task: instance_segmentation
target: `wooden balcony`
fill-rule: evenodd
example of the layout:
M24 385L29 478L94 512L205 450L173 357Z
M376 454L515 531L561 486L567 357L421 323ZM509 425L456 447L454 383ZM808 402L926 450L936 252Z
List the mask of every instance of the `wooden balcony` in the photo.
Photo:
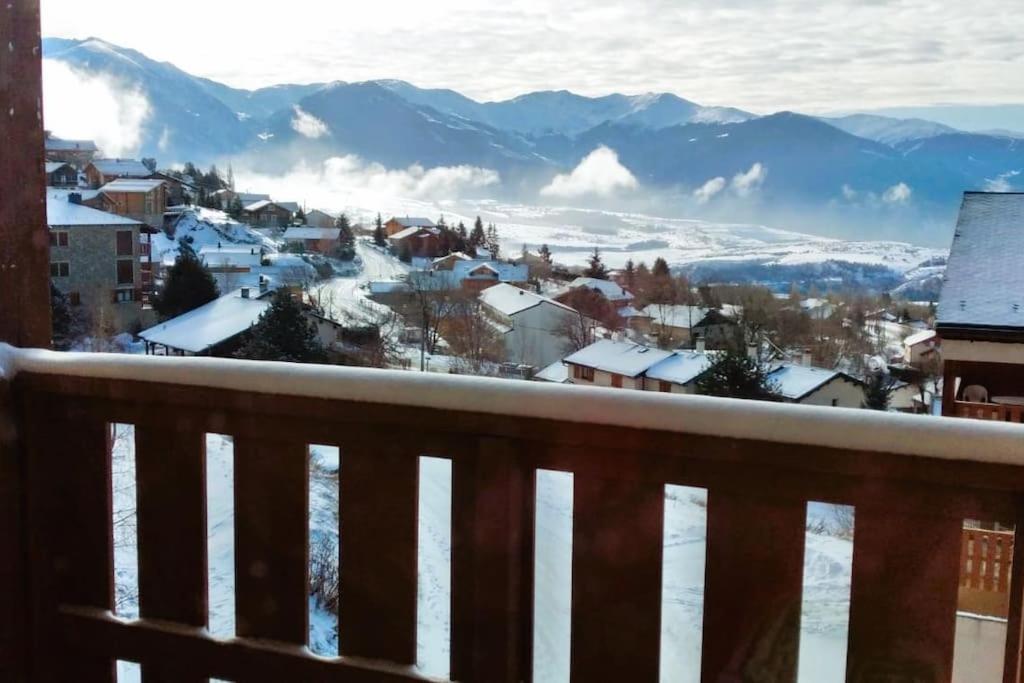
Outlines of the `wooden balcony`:
M1024 406L961 401L955 401L954 406L953 416L968 418L1001 422L1024 423Z
M0 681L113 681L115 659L141 662L145 681L204 681L211 677L240 681L416 681L416 620L418 455L429 454L453 462L451 680L508 683L531 679L535 481L537 469L574 472L571 680L657 681L659 673L664 486L673 483L709 489L701 681L795 681L807 500L856 506L846 680L950 681L962 564L1005 591L1008 625L1004 681L1018 681L1022 596L1017 543L1011 565L1003 548L998 567L966 559L982 547L962 535L964 518L1020 521L1024 478L1024 430L1018 425L586 388L489 379L198 358L186 359L0 350L6 381L0 383L1 590ZM340 657L327 659L308 653L307 444L336 444L340 449ZM234 436L236 639L218 639L208 634L204 433ZM140 620L113 617L110 422L136 426Z

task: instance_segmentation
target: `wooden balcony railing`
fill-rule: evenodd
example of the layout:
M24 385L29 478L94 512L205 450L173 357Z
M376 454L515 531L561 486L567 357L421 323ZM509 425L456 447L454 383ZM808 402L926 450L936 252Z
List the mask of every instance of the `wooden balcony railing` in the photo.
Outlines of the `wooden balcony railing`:
M962 538L959 601L959 610L975 614L1006 618L1009 606L1009 591L1014 543L1014 532L964 528Z
M956 401L954 405L954 413L956 417L962 417L1001 422L1024 423L1024 406L960 401Z
M416 587L418 456L426 453L453 461L451 679L487 683L531 680L535 472L540 468L574 472L571 681L657 681L659 676L664 490L668 483L708 488L702 681L796 681L807 500L856 506L846 680L950 681L965 519L1022 520L1024 429L1017 425L542 384L504 380L198 358L183 359L22 351L0 346L0 499L0 619L0 681L113 681L115 659L141 662L144 681L416 681ZM307 444L336 444L340 449L340 657L310 655L307 644ZM236 639L218 639L208 634L204 432L234 436ZM113 617L110 422L135 425L140 620ZM1022 593L1016 556L1009 588L1005 681L1019 680Z

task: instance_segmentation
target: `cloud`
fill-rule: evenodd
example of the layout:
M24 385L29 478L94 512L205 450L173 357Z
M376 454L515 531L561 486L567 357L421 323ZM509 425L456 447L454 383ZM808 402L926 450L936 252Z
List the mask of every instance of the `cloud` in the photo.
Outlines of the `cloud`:
M318 167L301 164L282 176L275 176L253 173L245 169L235 168L236 184L247 191L271 191L274 197L286 201L301 201L324 208L338 208L355 199L368 205L397 198L427 199L436 200L457 198L469 191L494 185L500 182L500 175L494 170L471 166L437 167L427 169L419 165L413 165L403 169L389 169L378 163L368 162L355 155L329 158Z
M701 187L694 191L694 196L698 203L703 204L707 203L712 198L719 193L726 187L727 183L724 177L716 177L709 180Z
M760 162L755 162L748 171L735 175L732 180L731 187L736 194L742 197L746 197L758 189L763 183L767 175L767 168L763 166Z
M121 83L110 77L89 75L56 60L43 59L44 113L46 127L59 137L94 140L104 155L118 157L134 156L139 151L142 141L143 126L150 117L152 109L149 101L137 86Z
M881 197L884 202L892 204L897 203L906 203L910 198L912 194L912 190L907 184L900 182L886 189Z
M316 139L330 135L330 130L325 122L305 111L299 105L294 105L293 109L296 117L292 119L291 126L294 130L305 137L312 139Z
M997 176L991 179L986 179L985 190L991 192L1008 192L1013 191L1014 187L1010 179L1020 175L1021 171L1017 170L1012 170Z
M856 190L848 184L843 183L841 190L844 199L848 201L853 201L857 198L858 194Z
M556 175L549 185L541 189L541 195L567 198L588 195L608 196L620 190L632 190L638 186L638 182L631 172L619 162L617 152L605 146L599 146L582 160L571 173Z

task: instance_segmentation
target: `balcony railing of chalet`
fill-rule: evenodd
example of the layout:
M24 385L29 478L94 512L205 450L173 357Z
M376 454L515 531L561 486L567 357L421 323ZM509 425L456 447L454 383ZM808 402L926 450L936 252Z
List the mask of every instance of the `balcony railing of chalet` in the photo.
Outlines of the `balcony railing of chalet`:
M115 659L141 662L144 681L205 681L209 676L239 681L415 681L417 572L418 456L425 453L453 461L451 678L486 683L531 680L535 479L538 468L574 472L571 620L572 681L658 681L659 672L664 496L666 483L708 488L702 682L796 680L807 500L856 506L848 644L847 681L950 681L965 518L1019 522L1024 516L1024 430L1018 425L543 384L519 381L199 358L177 359L17 350L0 346L0 400L0 543L0 617L0 681L113 681ZM340 447L340 657L324 659L307 651L308 443ZM220 640L208 634L204 433L234 436L235 578L237 638ZM135 425L140 619L128 622L113 616L110 422ZM1018 542L1009 587L1005 681L1019 681L1022 588Z
M959 601L959 611L982 615L1005 618L1008 612L1011 571L1014 541L1014 532L964 528L962 538Z
M954 406L954 413L956 417L961 417L1001 422L1024 423L1024 406L961 401L955 401Z

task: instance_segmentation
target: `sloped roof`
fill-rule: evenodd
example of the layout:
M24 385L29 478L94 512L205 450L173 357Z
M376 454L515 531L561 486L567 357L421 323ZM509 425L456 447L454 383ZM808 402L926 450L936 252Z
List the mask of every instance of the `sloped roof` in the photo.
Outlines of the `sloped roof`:
M90 163L103 175L111 176L132 177L143 178L151 174L151 170L138 160L128 159L96 159Z
M398 217L396 216L388 221L392 220L396 221L407 228L412 227L436 227L435 223L428 218L422 217Z
M44 165L45 173L50 174L66 166L73 168L71 165L66 162L45 162Z
M80 151L95 152L99 150L93 140L76 140L56 138L51 136L45 140L45 149L48 151Z
M78 204L74 204L64 199L47 197L47 222L50 227L97 226L129 226L142 225L139 221L95 209Z
M937 335L936 330L925 330L909 336L904 339L904 344L907 346L912 346L926 342L934 339Z
M480 295L481 301L502 314L511 316L539 305L546 303L556 306L567 311L575 313L575 310L550 298L505 283L501 283L483 290Z
M996 193L966 192L963 199L952 244L937 311L936 325L940 332L945 328L987 328L1024 330L1024 193Z
M211 267L230 266L261 266L262 258L260 246L249 245L245 246L232 245L228 246L205 245L199 249L199 255L206 265Z
M410 226L388 237L389 240L399 241L413 236L422 231L426 231L436 235L436 230L432 230L428 227Z
M452 270L453 276L458 280L470 278L477 269L484 267L495 273L501 282L527 282L529 278L528 266L494 261L476 260L460 260L454 264Z
M250 298L242 298L240 288L191 311L161 323L139 333L139 337L147 341L192 353L200 353L247 330L258 321L259 317L271 304L265 293L250 290Z
M275 202L278 206L294 213L298 212L299 208L298 202Z
M630 377L635 377L643 373L653 366L672 356L672 352L652 348L629 342L622 342L605 339L596 342L566 357L565 362Z
M646 374L648 378L684 385L693 381L710 368L713 362L713 357L709 354L696 351L675 351L667 358L647 370Z
M779 365L769 373L769 379L777 385L779 395L792 400L798 400L813 392L825 384L839 377L843 377L852 380L850 377L838 371L815 367L784 363Z
M701 323L711 310L705 307L681 305L652 305L645 307L644 312L649 315L655 323L662 325L688 329Z
M586 277L578 277L570 283L569 287L573 289L583 287L600 292L608 301L628 301L634 298L632 294L613 281Z
M288 227L283 235L283 239L288 240L292 239L299 240L338 240L341 233L341 228L326 228L310 227Z
M556 383L567 383L569 380L568 366L563 363L563 361L559 360L544 368L534 375L534 379L541 381Z
M261 199L245 206L244 206L243 210L249 212L253 212L258 211L274 203L268 199Z
M112 181L104 185L100 188L100 192L145 193L151 192L161 186L165 181L157 179L145 179L121 178Z

